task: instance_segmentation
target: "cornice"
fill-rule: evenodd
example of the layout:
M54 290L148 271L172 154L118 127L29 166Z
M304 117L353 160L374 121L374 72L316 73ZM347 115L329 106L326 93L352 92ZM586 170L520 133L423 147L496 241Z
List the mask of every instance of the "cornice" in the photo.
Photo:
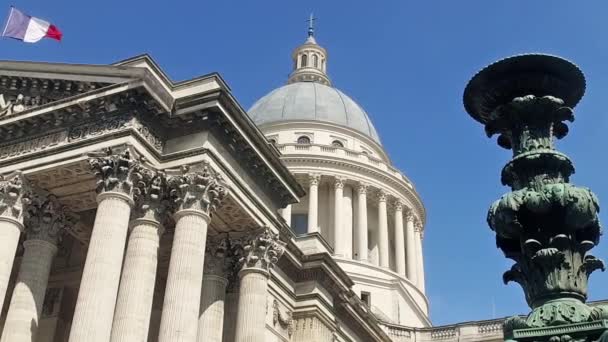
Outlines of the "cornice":
M213 122L228 133L236 145L244 148L240 152L247 169L262 179L269 180L269 194L279 195L279 206L295 203L306 194L281 161L279 153L267 141L236 101L219 75L210 75L188 81L176 83L170 82L149 56L140 56L116 66L94 66L48 63L14 62L0 62L0 95L9 88L1 86L2 82L13 85L13 79L1 73L14 73L15 82L26 95L34 91L38 84L31 79L32 73L59 78L50 80L39 80L40 84L64 84L60 88L65 90L78 82L78 73L90 80L98 76L112 76L111 80L121 83L102 83L103 87L92 89L88 87L86 92L72 96L64 91L66 97L57 99L41 105L0 117L0 139L7 141L29 136L36 131L44 132L71 125L80 121L103 119L114 113L136 113L147 120L146 126L156 126L157 130L162 125L169 131L173 128L191 127L193 120L199 124L212 115L217 119ZM217 81L219 85L181 91L182 88L195 87L194 83L203 83L211 79ZM60 79L68 74L74 81Z
M304 167L309 166L300 164L323 164L336 166L367 174L373 178L390 184L397 189L401 189L401 192L404 196L413 206L422 222L424 227L426 223L426 210L421 200L419 195L414 188L407 185L404 181L397 178L390 174L360 162L341 158L336 158L328 156L310 155L283 155L282 159L291 171L295 172L290 164L294 164L298 163L298 167ZM317 172L320 170L312 169L307 172ZM303 173L308 171L297 169Z

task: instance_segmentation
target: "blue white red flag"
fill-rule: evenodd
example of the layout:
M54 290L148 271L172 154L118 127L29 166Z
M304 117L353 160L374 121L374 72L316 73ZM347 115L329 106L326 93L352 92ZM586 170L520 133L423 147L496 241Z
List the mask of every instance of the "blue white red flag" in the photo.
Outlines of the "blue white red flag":
M62 33L57 28L57 27L42 19L30 16L11 6L7 21L2 34L3 37L8 37L24 41L24 42L33 43L37 42L46 37L60 41L62 38Z

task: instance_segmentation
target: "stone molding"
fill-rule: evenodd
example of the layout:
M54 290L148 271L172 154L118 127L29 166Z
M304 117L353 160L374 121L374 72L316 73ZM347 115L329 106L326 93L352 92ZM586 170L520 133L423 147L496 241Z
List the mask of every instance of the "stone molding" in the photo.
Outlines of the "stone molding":
M252 269L259 269L267 272L273 268L283 254L285 250L286 243L279 240L279 235L274 233L270 228L266 227L262 229L237 239L232 240L233 250L237 261L236 268L240 272Z
M23 218L27 206L31 201L31 189L27 181L21 172L15 172L4 176L0 175L0 217L10 218L21 222Z
M212 170L208 162L205 161L198 164L184 166L178 170L166 170L168 177L167 182L169 190L169 197L177 211L186 210L197 210L211 216L221 204L228 191L221 176Z
M68 231L73 229L78 220L77 216L68 210L66 206L60 203L56 196L52 194L46 193L44 194L38 194L34 195L25 216L25 231L27 240L42 240L57 246L62 241L63 237Z

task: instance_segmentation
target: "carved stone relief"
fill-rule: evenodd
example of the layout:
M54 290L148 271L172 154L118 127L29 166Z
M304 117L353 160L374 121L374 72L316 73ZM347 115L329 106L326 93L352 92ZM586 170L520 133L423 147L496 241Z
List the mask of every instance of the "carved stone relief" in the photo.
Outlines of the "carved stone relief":
M291 311L287 310L284 312L281 311L280 305L277 299L273 299L272 308L273 306L273 324L275 327L278 325L285 330L290 338L293 334L294 328L294 322Z

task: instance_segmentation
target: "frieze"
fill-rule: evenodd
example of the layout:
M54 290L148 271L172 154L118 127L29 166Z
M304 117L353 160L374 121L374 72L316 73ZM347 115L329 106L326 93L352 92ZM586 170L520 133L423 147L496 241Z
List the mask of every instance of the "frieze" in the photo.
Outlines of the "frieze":
M133 119L133 124L138 134L154 148L159 152L163 150L163 142L161 138L157 135L149 128L143 124L137 119Z
M71 128L68 137L70 142L72 142L90 138L127 128L132 118L128 115L120 115L109 118L85 123Z
M68 129L42 135L38 135L27 139L22 139L17 142L13 141L0 145L0 160L7 160L25 155L42 151L68 143L76 142L131 128L144 140L152 147L160 153L163 148L163 142L160 137L137 119L127 115L120 115L101 120L86 122Z
M66 131L61 131L40 136L27 140L19 142L0 145L0 160L8 159L27 154L38 152L58 145L66 142L67 138Z

